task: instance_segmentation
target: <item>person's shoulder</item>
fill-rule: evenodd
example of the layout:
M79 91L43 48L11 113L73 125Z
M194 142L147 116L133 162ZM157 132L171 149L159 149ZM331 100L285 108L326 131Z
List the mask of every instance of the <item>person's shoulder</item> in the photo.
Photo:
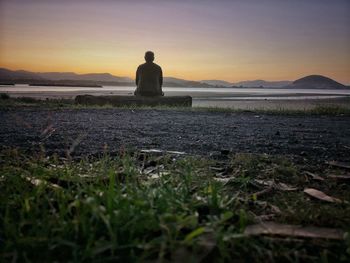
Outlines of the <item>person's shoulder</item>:
M144 64L140 64L137 68L137 72L139 72L143 71L145 67L145 62Z
M154 63L153 64L156 68L161 69L161 68L158 64Z

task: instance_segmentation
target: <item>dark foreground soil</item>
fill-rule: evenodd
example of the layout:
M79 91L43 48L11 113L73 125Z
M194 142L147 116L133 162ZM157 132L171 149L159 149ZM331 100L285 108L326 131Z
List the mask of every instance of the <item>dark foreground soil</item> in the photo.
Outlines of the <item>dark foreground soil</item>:
M0 147L17 147L31 151L38 151L43 148L49 154L56 153L63 155L70 151L72 156L91 155L107 151L114 153L124 149L155 149L177 151L182 151L192 154L220 156L228 153L245 152L275 154L289 154L302 157L314 161L340 160L345 161L350 160L350 117L342 116L303 116L259 115L252 113L205 112L195 111L107 109L67 109L63 110L31 109L20 108L0 111Z

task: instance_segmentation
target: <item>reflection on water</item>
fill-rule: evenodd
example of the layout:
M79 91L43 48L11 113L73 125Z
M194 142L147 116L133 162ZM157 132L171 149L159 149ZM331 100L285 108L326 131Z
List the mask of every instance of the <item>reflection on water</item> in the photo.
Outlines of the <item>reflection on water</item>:
M350 89L345 90L323 89L299 89L255 88L202 88L180 87L163 87L164 92L175 93L179 93L188 95L201 93L210 94L221 94L230 95L239 94L262 95L266 95L270 94L275 95L282 94L280 95L293 94L317 94L350 95ZM42 92L60 92L64 93L67 92L96 93L121 92L133 92L135 89L135 87L125 86L104 86L101 88L91 87L76 87L40 86L16 85L14 86L5 86L7 85L0 86L0 92L10 92L8 93L17 92L31 93Z
M312 104L318 103L317 100L327 103L327 99L333 99L346 96L350 96L350 89L346 90L307 89L288 89L248 88L195 88L173 87L165 87L163 90L166 96L170 96L189 95L193 97L193 107L223 107L246 108L276 108L289 106L286 108L303 108L308 107ZM33 97L41 99L52 98L66 98L73 99L75 96L83 94L100 95L132 95L136 87L118 86L105 86L101 88L87 87L32 86L24 85L6 86L0 86L0 93L7 93L14 97ZM305 104L305 100L317 101Z
M333 96L324 95L320 96L316 94L317 95L303 96L304 95L296 96L241 96L231 97L227 96L223 97L211 97L210 100L222 100L220 101L229 100L296 100L315 99L330 99L341 98L345 96L343 95L331 95ZM198 100L208 100L208 98L195 98Z

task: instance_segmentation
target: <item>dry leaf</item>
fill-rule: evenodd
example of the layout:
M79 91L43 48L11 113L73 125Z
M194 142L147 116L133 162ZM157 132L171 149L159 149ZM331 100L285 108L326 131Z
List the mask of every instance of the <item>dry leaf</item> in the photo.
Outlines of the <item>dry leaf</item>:
M259 222L265 221L269 221L275 218L276 216L276 214L266 214L268 215L264 215L256 216L255 219L257 221L261 221Z
M156 173L150 173L147 175L151 178L149 179L157 179L163 176L169 175L171 173L169 172L164 171L160 171Z
M313 227L304 227L296 225L288 225L271 222L262 223L248 226L247 226L244 232L245 235L273 235L286 236L308 238L316 238L333 239L342 240L345 232L340 229L327 228Z
M282 191L294 191L298 189L297 187L293 187L284 183L275 183L275 181L273 180L261 180L257 179L253 181L261 185L268 186L271 188Z
M220 182L224 184L226 184L233 178L228 177L224 178L220 177L215 177L212 179L218 182Z
M275 182L273 181L275 180L265 180L255 179L254 182L259 184L262 185L267 186L271 186L269 187L273 186Z
M326 177L340 181L345 181L350 182L350 174L347 174L343 175L329 175Z
M56 130L51 123L47 128L43 130L40 136L42 137L42 140L45 140L49 138Z
M165 151L165 153L172 154L181 155L185 155L186 153L185 152L175 151Z
M279 214L281 214L281 209L280 211L279 207L275 206L276 205L269 204L270 208L271 208L272 212Z
M140 151L141 153L158 154L171 154L180 155L184 155L187 153L183 152L175 151L170 151L155 149L144 149Z
M276 206L269 203L265 201L254 201L254 203L253 204L258 206L262 208L262 209L266 211L269 207L271 211L271 212L275 214L281 214L281 210ZM245 200L241 200L242 202Z
M36 177L25 176L24 178L33 185L35 186L39 186L44 185L52 188L59 189L62 187L58 185L53 183L47 182L47 181L35 178Z
M324 201L335 203L342 203L342 201L341 200L327 195L321 191L320 191L316 189L310 188L306 188L305 190L304 188L304 193L305 193L317 199Z
M328 164L332 166L346 169L350 169L350 164L342 162L332 161L328 162Z
M149 167L143 170L143 173L147 175L157 170L157 167L152 166L150 167Z
M143 153L162 153L163 151L155 149L144 149L139 152Z
M309 176L314 180L324 181L324 178L316 174L312 173L308 171L305 171L304 173Z
M213 171L222 172L225 170L225 167L218 167L210 166L209 169Z
M293 187L284 183L277 183L276 185L275 183L275 188L282 191L294 191L298 189L297 187Z
M254 196L258 197L264 195L273 191L274 190L273 186L271 186L267 188L253 194L252 196Z

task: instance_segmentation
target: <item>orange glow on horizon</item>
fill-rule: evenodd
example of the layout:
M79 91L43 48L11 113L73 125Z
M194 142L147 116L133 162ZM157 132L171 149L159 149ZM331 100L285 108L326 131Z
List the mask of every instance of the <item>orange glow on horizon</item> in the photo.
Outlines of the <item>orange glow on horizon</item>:
M219 2L215 5L208 2L174 2L160 1L150 7L144 1L88 2L84 6L78 1L60 3L56 2L29 1L27 2L3 0L0 4L0 67L16 70L43 72L108 73L118 76L134 77L137 66L143 62L144 51L153 50L156 56L155 62L163 68L164 75L191 80L217 79L232 82L260 79L269 80L294 80L307 75L314 74L324 75L345 84L350 84L350 51L349 16L342 15L343 6L333 10L328 7L319 7L319 15L312 8L308 14L307 3L298 3L306 10L297 21L290 10L292 4L274 4L269 7L239 3ZM281 14L276 11L274 20L269 18L270 10L278 10ZM325 18L323 14L326 10L334 15ZM319 24L324 21L324 25L317 31ZM330 37L330 33L339 34ZM310 13L314 20L309 20Z

